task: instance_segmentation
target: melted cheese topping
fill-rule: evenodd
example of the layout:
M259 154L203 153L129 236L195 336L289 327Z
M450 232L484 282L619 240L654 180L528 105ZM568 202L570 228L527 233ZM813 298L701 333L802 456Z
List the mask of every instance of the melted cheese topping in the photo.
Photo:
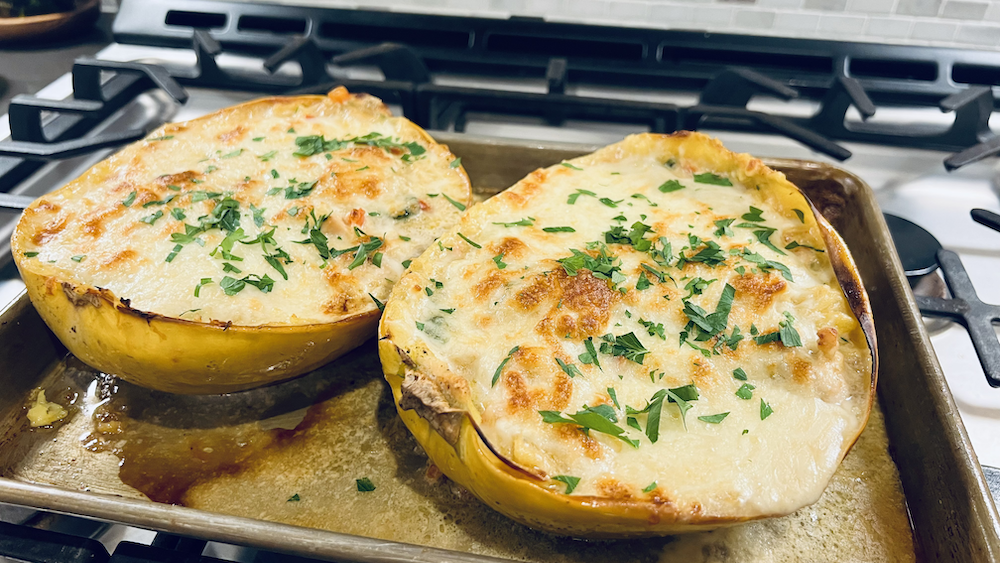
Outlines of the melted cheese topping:
M808 204L800 195L794 208L765 186L747 185L664 152L655 136L636 136L588 156L540 171L466 214L455 232L443 237L422 256L395 291L382 330L444 388L464 388L470 410L496 452L548 481L546 487L561 493L578 477L573 495L673 503L681 514L747 516L787 513L817 499L868 415L872 363L866 340L841 291ZM677 403L663 400L659 424L650 432L650 413L628 414L643 410L659 392L692 384L698 389L683 420ZM727 291L733 299L723 331L699 341L694 317L718 311ZM602 247L615 271L596 275L578 263L560 261L578 251L599 259ZM612 430L547 420L587 412L602 411ZM638 339L640 355L627 337ZM791 331L802 341L795 347Z
M108 289L137 309L197 321L219 321L242 325L294 325L330 322L376 310L372 296L383 302L404 269L403 263L419 254L446 228L456 222L462 206L470 201L469 181L451 153L406 119L392 117L379 100L366 96L351 96L341 88L324 97L269 98L237 106L187 123L170 124L91 169L85 175L27 209L15 235L17 260L64 279ZM326 141L365 138L319 148L315 154L299 157L297 139L322 135ZM274 282L270 289L257 281L265 275ZM260 240L273 229L272 241ZM313 233L319 218L321 237ZM323 240L331 255L323 257Z

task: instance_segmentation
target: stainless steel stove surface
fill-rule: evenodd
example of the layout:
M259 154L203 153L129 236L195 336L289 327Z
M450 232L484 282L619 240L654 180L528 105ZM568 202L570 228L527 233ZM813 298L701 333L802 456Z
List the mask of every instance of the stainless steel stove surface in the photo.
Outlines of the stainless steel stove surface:
M983 302L1000 304L1000 234L975 223L968 212L975 207L1000 212L1000 162L989 158L948 173L943 164L949 152L849 142L841 144L854 155L843 163L787 138L768 134L702 128L731 149L760 156L807 159L832 163L858 175L874 189L883 211L908 219L926 228L948 249L958 252ZM1000 389L990 388L966 330L956 323L942 320L928 320L932 341L981 465L1000 466ZM151 128L166 121L183 121L262 95L254 92L186 86L189 98L182 106L160 91L144 92L92 134ZM642 130L634 125L568 120L558 127L547 125L543 119L515 118L469 113L463 131L470 135L606 145L619 140L625 135ZM12 189L11 193L38 196L62 185L108 154L108 149L48 164ZM189 49L113 44L96 55L101 60L152 63L171 68L190 67L196 63L195 53ZM565 91L586 98L609 98L666 104L691 105L698 103L698 92L664 92L616 87L580 86ZM526 78L503 79L492 76L434 75L433 84L497 89L518 92L546 93L546 80ZM955 118L932 107L880 107L869 123L896 125L922 123L945 131ZM809 100L782 101L774 97L755 96L746 107L751 110L789 116L812 116L819 104ZM268 74L259 58L223 54L218 59L219 65L264 76ZM0 305L9 304L20 295L23 285L9 264L0 280ZM73 84L69 73L36 94L39 98L61 100L72 96ZM335 76L355 80L381 79L384 75L372 66L333 69ZM151 531L103 532L114 545L122 534L152 542ZM299 73L298 65L288 61L276 73L294 82ZM254 554L220 546L219 556L248 560ZM10 136L9 116L0 117L0 139ZM847 116L852 123L862 123L860 113L852 109ZM10 237L10 223L0 231L0 239Z

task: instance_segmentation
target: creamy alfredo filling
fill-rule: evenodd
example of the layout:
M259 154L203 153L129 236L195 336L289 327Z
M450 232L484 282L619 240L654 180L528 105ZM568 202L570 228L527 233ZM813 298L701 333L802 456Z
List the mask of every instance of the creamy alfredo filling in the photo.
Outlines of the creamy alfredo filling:
M864 335L846 303L815 227L807 227L808 207L779 213L759 189L710 172L690 170L647 153L612 162L577 161L537 173L490 205L492 212L467 216L458 235L445 237L432 247L422 297L403 317L416 327L417 338L455 374L466 379L486 437L500 454L543 478L552 490L569 494L669 502L702 514L752 515L787 512L818 497L839 462L846 442L854 439L867 409L867 389L870 360Z

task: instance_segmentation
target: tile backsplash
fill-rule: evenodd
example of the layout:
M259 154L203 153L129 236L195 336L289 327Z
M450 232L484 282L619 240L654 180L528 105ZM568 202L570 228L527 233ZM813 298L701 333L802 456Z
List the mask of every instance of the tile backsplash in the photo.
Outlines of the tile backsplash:
M772 36L842 40L1000 50L1000 0L554 0L278 0L289 4L319 6L386 9L395 11L505 18L511 15L541 17L551 21L665 29L681 29Z

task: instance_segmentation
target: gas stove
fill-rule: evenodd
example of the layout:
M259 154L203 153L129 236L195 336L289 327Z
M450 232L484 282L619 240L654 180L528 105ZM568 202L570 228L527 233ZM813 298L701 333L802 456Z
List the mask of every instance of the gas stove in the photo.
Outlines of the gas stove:
M928 313L927 328L981 465L1000 466L1000 392L989 383L1000 384L1000 345L996 341L997 308L978 307L979 356L965 327L954 321L965 305L943 299L949 292L970 302L973 287L982 303L1000 303L1000 235L972 220L971 209L1000 212L1000 164L990 156L1000 152L1000 143L988 127L995 120L992 77L1000 74L1000 54L915 47L880 47L858 44L595 27L517 19L501 20L288 7L216 2L125 0L114 25L116 42L33 96L16 98L0 127L0 183L0 204L18 205L31 199L58 187L110 153L113 147L137 138L163 122L187 120L233 104L274 93L323 92L339 84L382 97L397 114L403 114L430 130L481 136L605 145L638 131L668 132L696 128L718 137L730 149L759 156L815 160L836 164L861 177L874 189L883 211L924 227L948 252L937 254L949 284L942 283L934 262L911 281ZM0 249L0 305L12 303L23 289L5 242ZM205 545L183 547L183 541L163 535L152 546L201 554ZM136 536L151 541L142 531L102 531L112 544ZM12 216L0 218L0 240L7 240L14 225ZM262 560L260 554L229 550L227 558Z

